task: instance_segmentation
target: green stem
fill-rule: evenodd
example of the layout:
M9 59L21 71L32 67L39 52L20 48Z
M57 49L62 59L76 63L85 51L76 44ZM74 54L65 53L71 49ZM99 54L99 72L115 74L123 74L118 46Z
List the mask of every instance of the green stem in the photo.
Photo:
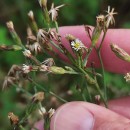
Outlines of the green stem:
M19 126L20 130L25 130L23 126L21 125Z
M89 97L90 102L92 102L92 98L87 86L85 87Z
M50 40L50 43L55 47L62 53L64 54L63 50L55 43L54 42Z
M91 77L81 68L78 69L85 75L85 76L88 83L90 83L90 84L95 86L97 90L101 97L101 99L102 99L104 104L106 108L108 108L105 98L104 98L99 86L97 82L98 81L96 81Z
M67 101L54 93L55 92L49 91L47 90L37 83L35 81L31 80L31 82L35 83L34 84L45 92L47 92L52 95L54 96L61 101L65 103L67 102L69 101Z
M99 52L101 48L106 35L107 31L108 30L106 30L103 35L103 37L98 49L98 53Z
M57 95L51 91L49 91L50 94L54 96L58 99L65 103L69 102L65 100Z
M97 82L97 80L95 86L100 95L102 100L103 100L105 107L108 108L107 102L106 102L105 98L104 98L99 86Z
M103 77L102 75L103 80L104 92L104 97L107 102L107 90L105 78L105 72L103 63L100 52L99 50L98 55L100 61L102 72Z
M93 49L93 47L92 45L89 49L89 51L86 55L83 62L83 66L86 67L88 59L88 58L90 55Z
M59 31L58 23L59 22L55 21L56 32L58 33Z
M43 11L45 15L46 24L47 24L49 30L50 26L50 19L47 7L46 6L43 10Z
M103 78L104 94L104 97L107 102L107 89L105 79L105 71L102 59L100 51L105 38L107 32L107 28L103 35L102 40L98 49L97 50L96 48L97 52L101 66Z

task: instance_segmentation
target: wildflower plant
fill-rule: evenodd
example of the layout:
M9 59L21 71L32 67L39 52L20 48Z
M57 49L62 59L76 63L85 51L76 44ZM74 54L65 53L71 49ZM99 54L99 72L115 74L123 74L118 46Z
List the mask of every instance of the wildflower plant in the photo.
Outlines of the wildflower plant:
M58 17L58 13L62 7L66 6L66 3L55 7L53 2L50 9L48 9L47 0L38 0L39 3L42 10L45 24L45 28L39 28L36 21L33 11L29 11L28 15L29 19L29 25L27 29L27 41L25 45L16 32L12 21L7 22L7 26L16 44L10 46L4 45L0 45L0 50L9 51L21 51L21 52L25 58L25 63L22 65L13 65L5 79L3 86L4 91L8 87L13 86L31 97L32 97L29 102L27 106L23 117L19 117L12 113L11 111L8 116L11 123L13 129L18 129L25 130L28 123L29 118L33 113L34 111L39 110L40 115L42 115L44 122L44 129L48 130L51 117L52 117L55 111L53 108L46 110L46 109L42 102L46 100L47 94L56 98L55 102L58 100L64 103L69 102L65 99L64 99L47 87L43 86L35 80L38 73L42 73L48 76L51 74L58 75L65 75L63 74L72 75L77 75L82 76L84 80L83 82L83 86L78 86L76 90L80 93L85 101L87 100L84 90L87 91L87 95L89 95L89 101L93 103L90 91L89 92L89 87L92 86L97 90L96 94L95 99L98 103L102 101L107 108L107 89L105 81L104 67L101 56L100 51L105 37L108 29L110 25L114 25L115 23L114 15L117 14L114 10L114 8L110 9L110 6L108 6L107 14L102 14L96 17L96 25L93 31L89 26L84 26L87 34L86 37L89 37L91 41L91 45L88 49L84 44L79 38L74 36L71 34L66 34L65 38L66 38L70 46L72 50L73 54L69 52L69 51L64 45L61 40L61 36L59 32L58 22L57 21ZM102 74L97 73L93 63L90 68L86 67L88 63L88 59L91 53L95 49L99 58L102 70ZM53 48L55 48L61 53L69 59L69 65L59 66L55 63L52 54L56 54ZM111 45L112 50L122 59L129 61L130 56L121 49L117 48L115 45ZM26 88L22 86L26 79L30 82L35 93L29 92ZM98 82L97 77L101 78L103 81L104 92ZM37 58L39 54L47 55L47 58L42 60ZM130 74L127 74L125 77L128 82L130 79ZM97 45L100 37L102 39L98 47ZM33 75L29 74L33 72Z

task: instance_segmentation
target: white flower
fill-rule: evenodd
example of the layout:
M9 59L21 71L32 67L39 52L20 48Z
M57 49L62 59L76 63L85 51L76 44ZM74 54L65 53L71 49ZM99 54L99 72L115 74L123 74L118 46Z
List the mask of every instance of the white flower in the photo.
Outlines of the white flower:
M55 111L56 110L51 108L48 112L49 116L50 119L53 115L54 115Z
M23 63L22 70L24 73L28 73L32 70L32 66L29 66L24 64Z
M42 43L43 41L43 43L48 41L48 36L47 38L48 33L42 29L39 29L37 35L37 39L38 43Z
M115 24L115 20L113 16L114 15L118 13L116 12L114 12L114 8L112 8L111 12L110 10L110 6L108 6L108 10L106 11L108 14L106 16L107 19L106 24L107 29L111 23L111 25Z
M29 58L33 55L31 54L30 50L25 49L23 52L24 56L28 57Z
M54 3L52 3L51 10L50 8L49 15L51 14L52 18L52 21L56 21L58 14L59 8L64 7L62 6L66 6L63 4L54 8Z
M84 44L78 39L75 39L75 40L71 42L71 47L76 51L78 51L82 49L83 48L85 48Z
M124 78L126 79L126 82L130 81L130 73L127 73Z
M46 112L46 111L45 107L40 107L39 111L38 109L39 114L43 116Z

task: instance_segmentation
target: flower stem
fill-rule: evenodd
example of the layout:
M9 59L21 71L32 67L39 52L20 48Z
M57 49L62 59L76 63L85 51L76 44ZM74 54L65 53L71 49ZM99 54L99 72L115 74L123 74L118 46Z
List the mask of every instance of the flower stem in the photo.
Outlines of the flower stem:
M104 92L104 97L107 102L107 88L105 80L105 72L104 67L101 56L100 52L99 50L98 55L100 62L102 71L103 79Z
M61 101L65 103L67 102L69 101L67 101L54 93L55 92L49 91L47 90L37 83L35 81L31 80L31 82L35 83L34 84L45 92L46 92L54 96Z
M59 31L58 23L59 22L55 21L56 32L58 33Z
M83 69L79 67L79 69L85 76L88 83L95 86L102 99L104 104L107 109L108 107L106 101L103 95L97 82L97 80L95 80L86 73Z

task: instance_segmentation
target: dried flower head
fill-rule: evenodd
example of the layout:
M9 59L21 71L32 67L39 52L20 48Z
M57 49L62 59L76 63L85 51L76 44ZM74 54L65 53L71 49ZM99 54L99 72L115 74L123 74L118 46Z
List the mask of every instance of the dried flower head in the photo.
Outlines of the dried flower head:
M45 72L49 70L47 65L43 64L41 64L39 70Z
M42 43L44 43L48 41L48 34L45 30L41 29L39 29L37 35L37 42L41 44Z
M110 24L113 25L114 24L115 26L115 20L113 16L114 15L118 13L116 12L114 12L114 8L112 8L111 12L110 10L110 6L108 6L108 10L107 11L106 10L107 14L105 17L107 18L106 23L106 27L108 28Z
M16 77L6 76L8 77L5 77L2 89L5 90L3 89L10 87L8 86L12 85L17 82L17 81Z
M33 96L32 100L35 102L39 101L37 102L39 102L43 101L45 97L44 92L38 92Z
M9 76L15 77L17 72L21 70L21 67L17 65L13 65L10 69L8 73L8 77Z
M49 30L48 34L50 37L51 38L58 42L62 41L61 40L61 36L56 32L52 30Z
M27 73L31 72L32 68L33 70L32 66L30 66L23 64L22 69L23 73L27 74Z
M42 62L42 66L43 64L50 67L51 66L55 65L55 63L53 59L54 58L48 58Z
M23 52L24 56L29 58L33 56L32 55L30 51L30 50L25 49Z
M130 73L127 73L124 77L127 83L128 82L130 81Z
M97 21L97 26L99 26L103 28L105 27L105 16L103 15L99 15L96 17Z
M6 23L7 26L10 31L13 30L14 30L14 26L12 21L10 21Z
M63 7L64 5L65 7L65 4L59 5L61 6L54 7L54 3L53 2L50 10L49 12L49 16L51 13L52 21L56 21L57 19L59 8Z
M40 107L40 109L38 111L40 115L44 116L46 114L46 110L45 107Z
M71 46L74 51L78 51L82 49L83 48L85 48L84 44L78 39L75 39L75 40L71 42Z
M14 113L13 112L9 112L8 115L8 117L12 125L17 125L19 123L19 119L18 116L14 115Z
M120 48L115 44L111 44L110 46L112 51L114 52L116 56L125 61L130 62L130 55L122 49Z
M48 112L49 116L50 119L53 115L54 115L55 111L56 110L51 108Z
M36 43L26 45L26 46L31 52L35 52L37 54L41 52L42 50L42 49L39 43L38 42L34 42Z
M71 42L75 40L76 39L73 35L69 34L66 34L65 37L69 42Z
M34 15L32 10L30 11L29 11L28 15L31 20L33 21L34 19Z

